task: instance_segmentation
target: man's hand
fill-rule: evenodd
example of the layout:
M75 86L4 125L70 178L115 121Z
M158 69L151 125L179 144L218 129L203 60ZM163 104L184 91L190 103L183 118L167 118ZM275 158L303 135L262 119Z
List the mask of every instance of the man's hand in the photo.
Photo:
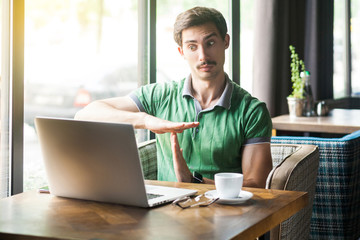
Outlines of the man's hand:
M171 135L171 144L173 156L173 160L174 170L178 181L181 182L192 182L192 175L188 167L184 158L183 159L182 148L181 150L178 140L176 132L172 132Z
M146 115L145 120L145 129L147 129L157 134L161 134L169 132L176 133L181 133L185 130L191 128L197 127L199 124L199 122L174 122L166 120L161 119L150 115ZM177 138L176 136L176 140L177 142ZM178 142L177 145L179 145Z

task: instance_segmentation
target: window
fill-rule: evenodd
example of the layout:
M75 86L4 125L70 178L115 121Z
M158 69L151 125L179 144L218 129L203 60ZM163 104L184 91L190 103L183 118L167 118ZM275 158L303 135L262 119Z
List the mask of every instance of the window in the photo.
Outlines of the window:
M24 92L25 96L24 105L24 190L33 189L47 184L41 153L34 125L34 116L44 116L73 118L76 112L93 100L125 95L137 87L137 10L136 1L130 0L51 0L25 0L25 59Z
M254 41L253 43L254 36L253 38L254 32L254 0L241 0L240 4L240 12L241 10L240 16L241 16L240 20L241 24L240 29L241 29L240 36L241 36L240 41L240 64L241 68L240 83L241 87L251 93L252 92L253 74L253 49Z
M334 75L334 97L337 98L360 95L360 48L358 43L360 40L360 0L335 0L334 3Z
M177 16L179 13L191 8L198 6L212 7L220 11L224 16L228 26L229 31L230 30L229 11L229 3L225 1L214 0L210 1L203 1L199 0L195 1L178 1L176 2L164 0L157 0L157 37L156 35L157 43L157 50L156 54L157 66L157 82L180 80L188 76L190 71L185 60L180 55L178 51L178 47L173 38L173 26ZM230 69L229 66L230 60L229 55L229 51L226 51L225 71L229 73Z
M352 91L352 95L355 95L360 96L360 47L358 43L360 42L360 0L352 0L351 3L351 17L350 21L351 43L351 75L352 83L351 81Z
M154 74L158 82L183 79L189 72L186 63L177 52L177 47L172 37L172 28L177 14L185 9L199 5L213 7L221 11L225 15L232 40L226 58L225 69L231 78L233 72L240 75L239 48L232 47L240 44L240 36L233 36L232 31L244 28L244 32L241 36L243 43L240 49L248 49L241 56L241 63L251 63L252 15L252 0L241 0L244 15L250 19L239 19L240 2L233 0L225 1L219 0L174 1L164 0L146 0L142 1L126 0L42 0L8 1L0 0L1 4L5 2L9 10L19 3L19 9L24 8L24 12L19 11L20 23L25 25L24 36L20 35L14 36L14 42L19 41L18 45L11 45L24 55L17 64L11 66L11 73L21 73L12 84L18 83L19 86L12 85L15 91L6 96L2 93L2 99L16 99L10 110L21 109L21 114L12 114L15 123L11 132L15 146L10 146L14 155L10 156L12 163L11 183L18 188L10 194L40 187L47 183L33 119L40 115L59 117L73 117L78 110L93 100L127 94L138 86L138 82L142 84L148 82L138 76L143 63L153 66L146 74ZM144 5L150 5L152 10L149 14L157 20L156 28L152 26L139 24L138 13L144 10ZM142 50L143 39L155 39L156 44L152 47L158 49L144 59L140 57ZM247 64L241 72L241 77L246 78L246 86L251 86L251 67ZM144 37L139 34L139 27L148 29ZM0 177L3 177L3 164L9 162L1 161ZM2 128L2 147L3 149L3 133L7 130ZM7 122L1 117L2 127ZM7 180L0 183L7 185ZM156 63L151 65L147 61Z
M157 82L176 80L184 79L190 73L187 64L178 52L177 47L178 47L173 38L173 25L178 14L187 9L197 6L203 6L215 8L223 14L226 20L231 39L236 37L231 32L234 21L231 17L230 10L232 5L230 0L229 2L217 0L207 1L198 0L196 1L179 1L175 3L165 0L157 0L157 50L156 54L157 68ZM254 4L253 0L241 0L240 5L241 15L240 24L235 25L241 28L240 52L234 54L240 55L241 66L240 77L240 83L243 88L250 92L252 91L252 65L253 43ZM230 78L234 65L232 64L231 53L233 46L231 41L230 47L226 52L225 71L229 74Z

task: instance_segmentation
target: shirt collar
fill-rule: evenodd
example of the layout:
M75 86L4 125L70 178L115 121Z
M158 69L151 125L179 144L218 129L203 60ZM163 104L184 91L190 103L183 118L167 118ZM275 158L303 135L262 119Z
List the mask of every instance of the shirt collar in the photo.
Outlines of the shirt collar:
M233 86L232 82L226 73L225 74L226 86L219 100L216 104L215 106L219 106L228 109L230 109L231 105L231 98L233 90ZM194 99L191 89L191 79L192 81L191 73L185 80L184 84L183 93L182 92L183 97L188 96L189 96Z

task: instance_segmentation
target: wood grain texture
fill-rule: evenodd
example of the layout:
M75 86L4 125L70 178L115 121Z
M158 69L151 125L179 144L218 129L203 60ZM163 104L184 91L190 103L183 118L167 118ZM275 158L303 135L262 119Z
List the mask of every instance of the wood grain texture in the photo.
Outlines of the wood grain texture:
M329 116L311 117L300 117L292 118L288 115L283 115L276 117L272 118L273 128L277 130L308 132L334 133L341 134L346 134L351 133L355 131L360 130L360 110L354 109L333 109Z
M232 238L245 239L253 239L265 233L306 206L308 199L307 193L287 191L250 188L243 189L252 192L254 197L242 205L226 205L214 204L208 207L184 209L169 204L154 208L148 209L57 197L50 194L41 194L35 191L30 191L0 200L0 239L33 239L37 236L46 239L173 239L228 239ZM197 189L200 194L214 189L214 185L148 181L147 183L169 186Z

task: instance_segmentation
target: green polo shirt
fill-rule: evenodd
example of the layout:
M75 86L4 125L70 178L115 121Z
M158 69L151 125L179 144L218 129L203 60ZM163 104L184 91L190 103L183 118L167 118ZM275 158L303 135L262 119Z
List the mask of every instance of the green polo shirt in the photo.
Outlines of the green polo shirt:
M159 118L177 122L192 122L197 121L201 124L196 128L188 129L178 135L179 144L183 150L183 155L191 172L196 171L200 173L207 178L213 179L216 172L242 172L241 161L241 147L247 144L254 144L266 142L270 142L272 124L270 116L265 104L252 96L238 85L229 79L226 74L227 83L223 93L218 102L214 107L207 109L202 109L199 103L191 94L191 76L179 82L171 82L151 84L141 87L130 94L130 96L139 108L139 110ZM177 181L174 171L170 139L170 133L157 134L158 180L169 181Z

